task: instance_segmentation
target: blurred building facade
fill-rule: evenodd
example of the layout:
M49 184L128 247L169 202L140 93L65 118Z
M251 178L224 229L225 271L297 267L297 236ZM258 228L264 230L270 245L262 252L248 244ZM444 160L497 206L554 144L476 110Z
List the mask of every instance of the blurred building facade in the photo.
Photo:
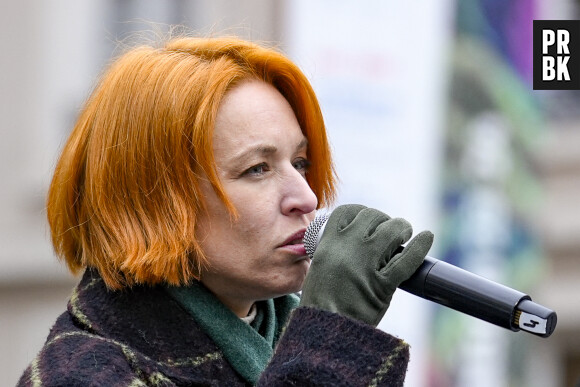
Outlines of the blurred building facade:
M102 69L125 42L130 44L133 34L147 35L153 40L168 33L169 25L183 25L202 35L236 34L254 40L278 42L284 50L287 31L292 28L285 16L287 2L282 0L165 0L50 0L39 2L28 0L13 2L2 0L0 47L2 54L0 62L0 355L0 385L14 385L23 370L40 349L54 320L64 310L72 288L77 281L53 255L45 219L44 199L58 151L73 124L79 109ZM542 248L541 273L531 289L534 300L554 308L559 316L558 329L548 340L518 334L517 340L510 339L510 356L515 356L517 380L531 386L574 386L580 375L580 208L577 203L580 191L580 117L575 114L580 98L577 92L538 94L545 126L531 156L531 166L540 186L538 208L531 216ZM570 0L536 2L537 19L579 19L578 2ZM364 2L352 2L353 7L364 6Z
M136 39L156 41L169 35L172 25L184 25L201 35L222 34L237 34L252 39L276 42L280 40L278 15L281 2L252 0L239 1L123 0L91 0L75 1L61 0L13 2L2 0L0 16L3 31L0 35L0 86L0 350L0 386L14 385L25 368L41 347L58 315L64 311L73 286L78 282L54 256L50 242L44 207L45 195L58 152L74 123L79 109L103 68L116 53Z

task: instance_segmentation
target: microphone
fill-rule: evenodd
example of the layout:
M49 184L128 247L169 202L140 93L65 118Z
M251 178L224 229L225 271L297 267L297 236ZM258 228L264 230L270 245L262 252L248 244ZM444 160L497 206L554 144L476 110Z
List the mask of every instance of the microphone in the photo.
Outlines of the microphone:
M427 256L422 264L410 278L399 285L399 288L424 299L429 300L501 327L515 331L522 330L541 337L549 337L555 329L558 317L554 311L532 301L531 296L487 279L440 260ZM305 248L311 260L321 239L329 214L316 216L307 229L303 239Z

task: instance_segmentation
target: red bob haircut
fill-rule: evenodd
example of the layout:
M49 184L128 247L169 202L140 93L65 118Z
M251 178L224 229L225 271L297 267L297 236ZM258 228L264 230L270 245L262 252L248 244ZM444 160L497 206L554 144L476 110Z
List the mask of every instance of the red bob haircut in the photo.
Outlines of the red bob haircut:
M234 216L235 210L229 201L218 178L213 155L212 136L217 110L226 92L245 79L260 79L274 86L290 103L309 145L308 156L312 164L306 177L321 206L329 205L335 196L335 175L321 110L311 84L297 66L276 50L235 38L181 38L170 40L161 48L142 46L130 50L113 63L87 101L60 155L48 193L47 214L54 250L74 274L85 267L97 268L109 288L118 289L138 284L160 284L183 285L198 278L207 261L196 237L196 220L205 206L199 183L200 176L209 179L218 195Z

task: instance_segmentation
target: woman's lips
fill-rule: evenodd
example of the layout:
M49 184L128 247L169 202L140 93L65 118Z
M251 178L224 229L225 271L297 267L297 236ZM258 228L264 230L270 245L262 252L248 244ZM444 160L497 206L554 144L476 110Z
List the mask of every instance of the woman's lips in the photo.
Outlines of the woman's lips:
M307 255L304 245L303 240L305 232L305 229L302 229L288 237L279 247L292 251L295 255Z
M299 244L292 244L281 246L281 248L292 251L293 254L301 256L307 256L307 253L303 243Z

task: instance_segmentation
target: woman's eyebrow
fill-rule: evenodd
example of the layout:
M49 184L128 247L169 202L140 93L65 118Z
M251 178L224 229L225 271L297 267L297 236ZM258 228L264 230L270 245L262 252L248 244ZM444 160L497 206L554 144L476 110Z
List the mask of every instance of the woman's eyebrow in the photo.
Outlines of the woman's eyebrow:
M276 153L278 150L277 146L263 144L264 145L259 145L245 150L237 154L233 155L230 159L231 162L238 164L238 163L243 164L247 160L254 156L254 155L265 156Z
M303 138L298 144L296 148L296 151L300 151L308 147L308 139L305 137L303 137Z
M232 156L229 161L235 164L242 164L253 156L258 155L264 157L275 153L279 150L275 145L263 144L259 144L259 145L252 147ZM295 149L297 153L308 147L308 140L305 136L297 145Z

